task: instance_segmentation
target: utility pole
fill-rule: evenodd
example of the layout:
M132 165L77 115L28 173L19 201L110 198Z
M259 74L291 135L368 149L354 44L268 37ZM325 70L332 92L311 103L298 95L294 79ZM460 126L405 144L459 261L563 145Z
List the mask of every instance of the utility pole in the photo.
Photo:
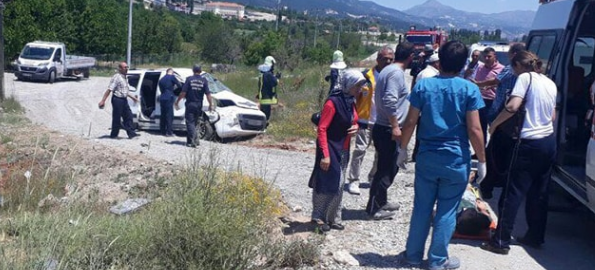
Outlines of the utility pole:
M128 25L128 30L127 49L127 63L130 68L131 64L131 53L132 33L132 16L133 0L130 0L129 2L129 6Z
M277 9L277 15L275 29L276 33L278 30L279 20L281 19L280 14L280 4L281 0L278 0Z
M339 49L340 41L340 37L342 30L342 20L339 19L339 29L337 37L337 43L336 47L337 51Z
M317 42L316 38L317 40L318 28L318 13L317 11L315 23L314 41L314 47L316 47L317 43Z
M3 14L5 6L4 7L4 2L0 0L0 102L3 102L5 99L4 77L4 73L5 69L4 68L5 64L4 59L4 46L3 25Z

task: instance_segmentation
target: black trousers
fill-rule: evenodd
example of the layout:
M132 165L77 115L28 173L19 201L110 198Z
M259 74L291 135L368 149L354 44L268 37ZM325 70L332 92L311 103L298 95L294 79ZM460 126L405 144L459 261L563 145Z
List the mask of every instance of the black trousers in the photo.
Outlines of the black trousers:
M505 248L509 248L512 233L516 216L522 201L526 199L525 211L528 228L524 236L527 241L531 243L540 244L544 243L544 239L547 220L548 198L548 189L551 177L552 169L555 160L556 152L556 144L554 134L545 138L534 140L522 140L519 147L516 159L511 169L511 174L508 181L505 185L499 201L499 221L498 226L491 240L491 244L497 247Z
M173 96L170 98L160 100L161 111L160 120L160 130L163 135L173 135L173 125L174 111L173 104L174 106L175 97Z
M111 98L112 106L112 124L110 136L112 138L118 137L119 132L121 128L126 130L127 134L129 138L136 136L133 126L133 115L130 108L128 103L127 98L123 98L117 97L112 95L112 100Z
M481 126L483 131L484 139L484 146L487 142L487 135L489 119L489 113L492 106L493 100L488 100L484 99L485 107L482 108L478 111L480 119Z
M185 102L185 118L187 130L187 144L196 144L197 140L196 127L197 122L202 116L202 103L198 102Z
M387 204L387 190L392 184L398 172L397 160L398 156L398 142L391 139L391 127L375 124L372 130L372 136L376 152L378 156L377 163L377 170L371 184L369 201L367 202L366 212L371 215L377 212L382 207Z
M270 118L271 114L271 105L268 105L260 104L260 110L265 114L267 122Z

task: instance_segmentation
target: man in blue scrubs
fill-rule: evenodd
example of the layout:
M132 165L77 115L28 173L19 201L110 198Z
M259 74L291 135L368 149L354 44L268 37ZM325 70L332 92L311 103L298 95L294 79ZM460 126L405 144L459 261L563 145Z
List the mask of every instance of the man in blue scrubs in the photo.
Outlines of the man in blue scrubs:
M486 171L484 142L478 112L484 105L479 89L476 85L458 76L468 54L468 49L460 41L452 41L445 44L439 51L439 55L441 71L439 76L418 81L409 97L410 107L403 129L398 161L399 166L404 167L407 159L406 150L419 119L418 133L420 144L415 167L414 203L406 249L400 256L401 261L411 266L419 266L423 259L425 244L431 226L433 226L431 245L428 251L429 269L455 269L460 266L459 259L448 256L448 245L456 225L456 212L468 182L471 158L469 140L476 153L479 161L478 170L478 182L484 178ZM436 203L436 212L432 222L433 207Z

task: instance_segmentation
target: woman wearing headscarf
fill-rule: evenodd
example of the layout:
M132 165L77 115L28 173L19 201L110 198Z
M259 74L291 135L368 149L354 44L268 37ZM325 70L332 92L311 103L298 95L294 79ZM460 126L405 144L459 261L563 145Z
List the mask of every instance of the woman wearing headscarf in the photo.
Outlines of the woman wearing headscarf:
M365 82L365 78L361 72L356 70L346 70L341 76L340 82L327 99L322 110L317 132L316 162L309 183L309 187L313 188L313 204L312 219L320 233L332 229L341 230L345 227L340 223L340 212L346 168L349 160L350 137L357 132L358 128L357 122L358 118L355 108L355 97L360 91Z
M518 77L509 99L506 104L505 109L501 111L490 127L489 131L492 135L498 127L518 111L523 103L526 112L520 135L520 142L515 145L513 151L513 161L509 170L509 174L499 201L499 222L496 230L489 242L483 244L481 248L498 254L508 254L510 249L511 235L517 213L522 201L526 199L525 211L528 228L524 236L515 238L517 242L532 247L539 247L544 243L544 239L547 220L548 198L548 188L556 153L556 144L553 123L555 119L555 110L557 91L555 83L546 76L540 73L543 63L536 55L528 51L516 53L511 62L512 68Z

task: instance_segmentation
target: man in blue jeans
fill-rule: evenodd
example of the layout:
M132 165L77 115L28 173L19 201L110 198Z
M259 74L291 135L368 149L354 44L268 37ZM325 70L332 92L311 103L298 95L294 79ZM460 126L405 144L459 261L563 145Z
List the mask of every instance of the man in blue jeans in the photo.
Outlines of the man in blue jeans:
M433 270L444 269L455 269L460 266L459 259L448 256L448 245L456 227L456 212L468 183L471 158L469 140L478 157L478 181L482 180L486 175L485 153L482 130L478 110L485 106L479 90L476 85L458 76L468 54L468 50L462 42L452 41L445 44L439 52L441 70L440 75L422 80L415 85L409 98L410 106L403 128L397 165L404 168L407 157L407 147L416 126L419 130L418 134L420 143L418 155L416 160L414 192L414 203L406 249L400 256L400 261L410 266L419 266L423 259L425 243L432 225L433 227L431 244L428 251L429 269ZM436 213L432 222L432 212L436 203Z
M405 81L404 70L408 67L412 60L414 55L414 44L407 42L401 42L395 50L394 63L384 68L378 76L374 99L377 112L376 122L372 130L372 136L378 159L377 170L371 184L369 201L365 210L371 218L375 220L381 220L390 219L399 208L398 203L388 203L387 190L391 186L398 171L397 163L398 151L398 145L401 135L400 125L404 121L409 105L407 98L409 94L409 89Z

